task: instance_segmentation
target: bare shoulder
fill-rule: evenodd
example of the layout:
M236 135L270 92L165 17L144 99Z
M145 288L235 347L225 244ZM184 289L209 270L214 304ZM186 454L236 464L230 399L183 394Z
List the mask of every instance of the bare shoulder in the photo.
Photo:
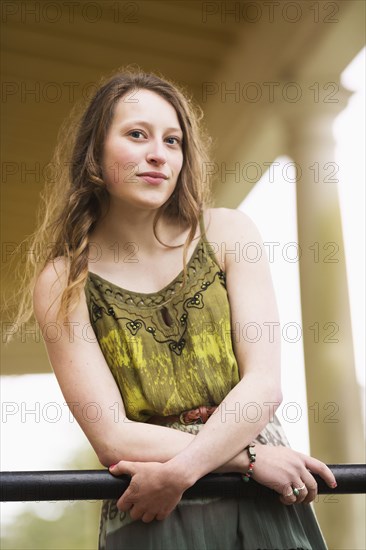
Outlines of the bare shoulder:
M43 296L47 290L51 291L56 286L56 291L60 291L65 287L67 280L67 262L65 257L58 257L48 262L39 274L35 283L34 292L34 296Z
M61 301L61 297L63 292L67 286L68 275L68 263L66 257L57 257L47 263L36 279L33 291L33 303L34 313L38 322L42 323L47 319L53 321L57 316ZM81 299L79 302L79 313L85 316L87 313L85 300Z
M237 233L242 231L257 232L258 230L256 225L252 219L247 214L240 210L221 207L219 208L210 208L205 211L205 220L206 226L211 222L212 227L224 232L229 236L237 236Z
M257 243L261 247L262 241L258 228L252 219L245 213L237 209L233 209L221 207L219 208L210 208L205 211L204 217L207 239L212 243L218 243L220 251L225 250L230 251L241 245L248 243ZM224 265L224 270L227 271L227 264L232 254L221 254L221 258Z

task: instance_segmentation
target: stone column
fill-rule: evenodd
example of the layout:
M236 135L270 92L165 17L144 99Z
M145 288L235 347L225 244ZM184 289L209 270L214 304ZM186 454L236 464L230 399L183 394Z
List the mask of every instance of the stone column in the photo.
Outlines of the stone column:
M329 464L365 462L364 447L365 443L359 386L356 379L344 248L337 185L339 174L334 155L335 145L332 128L335 117L345 108L352 93L341 86L337 77L327 88L322 84L296 83L302 97L295 102L293 92L290 100L284 99L279 106L279 113L285 126L288 139L286 151L297 165L297 195L298 241L302 256L299 261L303 328L303 340L305 361L311 455ZM363 495L351 495L327 496L319 496L314 508L330 549L348 549L362 548L365 500ZM350 193L354 182L348 181Z

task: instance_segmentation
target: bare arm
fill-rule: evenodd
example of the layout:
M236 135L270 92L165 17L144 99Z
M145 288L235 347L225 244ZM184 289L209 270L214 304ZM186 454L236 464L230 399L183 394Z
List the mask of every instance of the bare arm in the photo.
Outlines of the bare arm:
M268 263L261 238L253 222L243 214L222 208L220 225L223 229L223 244L229 250L234 251L237 242L240 246L241 260L236 262L234 256L228 256L226 263L226 273L227 287L230 304L234 351L238 362L241 380L228 394L194 439L172 459L162 464L121 461L112 470L113 475L130 474L133 482L117 502L118 509L124 511L130 510L131 518L148 522L154 519L165 519L177 505L185 490L208 472L216 471L218 466L229 461L263 429L282 400L280 384L280 337L273 338L265 337L264 329L271 323L279 324L277 309ZM286 447L266 445L256 445L257 458L253 472L253 479L279 493L281 502L289 505L301 502L311 502L317 495L317 484L310 472L319 473L330 487L335 481L334 475L323 462ZM256 262L242 256L250 243L262 253ZM242 337L243 332L251 326L259 329L259 338ZM298 488L298 497L293 492L293 487Z
M41 328L50 361L66 402L95 451L101 464L107 467L121 460L149 462L167 462L181 452L194 440L196 436L166 427L132 421L127 418L122 398L115 381L102 353L91 325L84 292L81 294L78 305L69 317L69 325L59 323L56 330L56 318L59 305L58 296L65 283L65 277L62 273L64 268L64 261L61 257L54 264L47 265L37 280L33 296L35 316ZM248 461L245 452L239 452L226 464L222 463L215 468L214 472L245 471ZM72 327L72 333L68 333L67 326ZM58 281L56 269L62 281ZM92 403L96 404L93 408L89 408ZM45 314L52 303L50 310Z
M191 476L190 483L194 483L199 478L231 459L261 431L270 420L271 416L282 400L280 381L280 341L278 336L272 342L266 335L265 329L268 323L278 323L278 312L266 253L259 233L255 225L248 216L238 211L222 209L223 242L219 243L221 249L232 251L239 245L239 258L232 254L226 254L226 277L228 294L230 303L234 350L240 370L241 380L228 394L193 441L187 447L168 463L172 470L187 476L184 472L189 472ZM260 338L244 337L249 326L260 332ZM252 261L254 254L257 260Z

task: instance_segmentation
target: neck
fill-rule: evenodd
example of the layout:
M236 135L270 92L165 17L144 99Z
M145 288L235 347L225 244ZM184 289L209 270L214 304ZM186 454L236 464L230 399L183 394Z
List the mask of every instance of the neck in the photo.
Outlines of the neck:
M159 251L166 250L165 246L159 243L154 234L153 229L153 222L156 215L156 210L145 210L133 209L129 207L118 207L118 210L115 205L111 204L106 216L98 222L96 227L91 236L90 241L98 245L103 250L111 249L115 246L120 246L122 251L127 243L133 243L143 255L151 255ZM156 226L156 233L161 241L165 244L175 246L180 244L183 245L187 234L188 229L183 227L178 221L169 220L165 217L161 215Z

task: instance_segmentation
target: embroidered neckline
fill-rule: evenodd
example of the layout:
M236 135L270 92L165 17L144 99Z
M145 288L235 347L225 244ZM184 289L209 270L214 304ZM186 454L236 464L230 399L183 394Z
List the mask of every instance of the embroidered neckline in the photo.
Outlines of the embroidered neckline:
M166 324L162 325L160 319L154 314L147 315L143 313L141 308L139 314L129 314L126 308L120 308L117 303L111 301L106 304L99 303L93 299L91 301L91 318L94 325L100 319L102 323L104 318L109 317L114 319L120 328L122 325L126 331L127 329L134 338L139 331L142 333L149 333L158 344L164 345L168 345L169 349L177 355L181 354L187 342L185 338L188 326L188 320L190 312L193 308L201 310L205 307L204 295L207 290L214 282L217 277L224 286L224 277L222 272L217 271L209 277L212 280L201 280L201 286L196 285L194 294L186 295L180 302L179 311L175 307L172 313L173 318L168 330ZM205 275L202 270L201 276L205 279ZM159 315L162 315L162 309ZM196 279L200 280L200 276Z
M117 290L116 294L121 296L146 298L146 299L158 297L166 297L168 291L172 294L177 293L182 289L181 283L183 279L183 274L184 270L182 269L180 273L169 283L160 290L156 292L148 293L139 292L126 289L100 276L93 272L88 271L88 278L91 280L95 279L101 283L98 287L104 286L112 288ZM201 234L198 242L190 258L187 263L187 280L189 280L190 270L196 271L194 264L200 261L200 255L202 259L202 254L204 246L204 236ZM180 287L177 291L176 289L178 283ZM198 253L201 252L201 255Z

